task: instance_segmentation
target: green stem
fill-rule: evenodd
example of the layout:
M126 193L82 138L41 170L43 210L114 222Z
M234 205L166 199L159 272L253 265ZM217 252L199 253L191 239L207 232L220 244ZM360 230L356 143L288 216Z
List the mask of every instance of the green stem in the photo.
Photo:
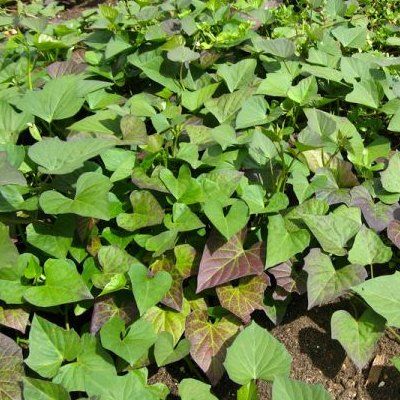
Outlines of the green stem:
M374 272L373 265L372 264L368 265L370 266L370 272L371 278L374 278Z

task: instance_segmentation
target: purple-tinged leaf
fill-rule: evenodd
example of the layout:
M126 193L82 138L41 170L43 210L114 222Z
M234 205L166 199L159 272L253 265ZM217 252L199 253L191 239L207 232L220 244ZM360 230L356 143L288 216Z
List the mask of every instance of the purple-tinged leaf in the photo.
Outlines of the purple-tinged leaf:
M307 283L308 303L308 309L325 304L333 300L342 295L352 287L364 282L367 277L366 269L362 266L354 264L348 265L339 269L335 269L329 256L325 254L318 248L313 248L305 258L305 264L304 269L308 275Z
M21 384L24 373L22 349L10 338L0 332L0 400L21 400L22 398Z
M239 283L236 287L229 283L217 287L216 290L221 306L225 308L240 318L247 324L250 320L251 313L255 310L264 310L264 306L263 302L264 298L264 293L266 289L270 284L269 278L264 272L263 274L254 276L244 277L239 280Z
M392 220L389 224L387 229L387 233L388 237L393 243L396 247L400 249L400 221L396 220Z
M351 197L351 205L355 206L361 209L363 215L369 227L379 233L380 232L387 228L391 220L393 220L395 210L399 208L399 204L388 205L381 202L375 203L368 191L364 186L357 186L352 189L350 193Z
M287 261L278 265L275 267L268 269L268 273L273 275L276 281L277 288L277 292L278 296L274 295L274 300L282 300L286 298L289 293L295 292L301 295L306 292L306 284L307 278L305 273L303 270L297 271L294 269L291 262ZM279 294L287 294L283 296L279 296Z
M79 74L86 70L87 65L83 63L78 63L74 61L70 60L71 61L58 61L51 64L47 67L47 71L50 76L54 79L61 76L70 75L74 75Z
M224 372L223 362L226 354L226 348L232 343L233 339L239 328L240 324L234 317L224 317L214 323L209 322L207 311L195 310L187 317L186 324L186 338L190 341L191 347L190 353L193 359L206 374L210 380L211 384L214 385L220 380Z
M264 269L264 247L262 242L255 243L250 249L245 250L243 245L246 234L246 230L242 230L227 241L221 236L213 232L210 236L205 247L200 264L197 286L197 293L205 289L209 288L249 275L260 275Z
M94 305L90 325L90 332L95 335L107 321L114 316L118 316L124 321L126 325L130 325L138 314L138 312L134 301L121 295L118 293L97 298Z
M27 327L29 323L29 312L28 312L22 308L12 307L14 308L4 308L0 306L0 325L17 330L23 333L25 333Z
M179 245L174 248L175 262L167 258L163 258L154 262L151 267L152 272L156 273L159 271L166 271L172 276L172 284L167 294L161 303L178 311L182 311L183 297L183 281L196 273L196 264L195 266L196 251L193 247L187 244Z

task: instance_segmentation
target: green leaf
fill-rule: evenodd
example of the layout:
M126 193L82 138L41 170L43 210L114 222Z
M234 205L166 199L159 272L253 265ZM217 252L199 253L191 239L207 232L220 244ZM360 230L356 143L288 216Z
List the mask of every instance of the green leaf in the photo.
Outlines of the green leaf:
M392 364L396 367L399 372L400 372L400 357L395 357L391 359Z
M205 226L202 221L198 218L196 214L192 212L190 208L186 204L178 203L174 203L172 209L172 216L169 214L166 215L164 219L164 224L168 229L173 230L179 232L185 232L202 228Z
M285 38L269 39L265 39L258 35L253 42L254 46L257 52L261 52L269 54L285 59L289 58L294 55L295 51L295 46L293 42Z
M118 225L122 228L131 232L135 231L141 228L161 224L164 217L164 211L154 196L149 191L141 190L134 190L130 196L130 200L134 213L132 214L123 213L118 215L116 220Z
M71 361L76 358L81 349L80 344L80 338L74 330L65 330L58 326L36 315L35 315L32 322L29 337L29 355L25 362L27 366L43 377L47 378L51 378L56 375L64 360Z
M257 388L255 381L251 380L248 384L242 386L237 392L237 400L259 400Z
M338 340L344 348L351 359L360 370L365 367L371 358L376 346L377 342L384 332L385 328L385 320L373 311L371 309L367 309L358 320L354 319L347 311L341 310L337 311L332 315L331 322L331 331L332 339Z
M227 214L224 215L223 207L219 200L216 199L207 201L204 205L204 211L207 217L223 236L228 240L243 228L247 224L249 217L249 211L246 203L240 200L234 200Z
M223 363L225 356L227 347L232 341L238 330L240 325L237 320L229 316L221 318L213 323L208 321L208 316L207 311L201 310L195 310L188 316L186 324L185 336L189 340L191 345L190 350L190 354L193 359L207 376L214 385L220 380L224 372Z
M210 99L215 92L219 85L219 83L214 83L203 87L195 91L190 91L186 90L182 92L182 96L181 101L183 106L192 112L200 108L206 101Z
M27 128L27 124L33 122L33 117L30 113L24 112L18 113L9 103L5 101L0 99L0 114L2 117L0 120L0 143L4 144L11 143L16 143L18 139L19 133Z
M287 95L290 99L296 102L301 106L304 106L319 98L318 97L318 87L316 79L313 75L309 77L304 79L300 81L297 85L293 87L288 90Z
M91 300L93 297L85 284L80 274L77 272L75 264L71 260L53 259L49 259L45 262L44 271L46 278L44 285L40 286L32 287L26 290L23 297L31 304L41 307L48 307L77 302L83 300Z
M57 258L66 258L68 252L72 244L75 227L75 220L69 215L64 216L60 216L53 225L37 223L29 224L26 229L27 238L27 242L51 256Z
M200 56L200 54L196 52L185 46L179 46L169 51L168 50L167 55L168 59L174 62L181 62L179 63L191 62L197 60Z
M365 268L359 265L348 265L339 269L335 269L329 256L321 252L321 249L311 249L309 253L305 258L305 264L304 269L308 275L307 283L308 303L308 310L317 305L325 304L341 295L347 291L353 286L364 281L367 276Z
M21 381L24 374L23 359L22 350L15 341L2 333L0 333L0 380L1 384L0 393L0 400L21 400Z
M76 192L73 200L55 191L46 191L40 196L39 203L44 212L48 214L75 214L85 217L89 217L107 220L111 219L111 204L109 198L109 191L112 186L110 180L106 176L93 172L86 172L79 176L76 186Z
M132 324L126 329L124 321L118 317L113 317L101 328L100 333L101 342L104 348L113 352L126 361L132 366L144 356L146 355L149 349L156 341L157 337L150 322L142 319L138 320Z
M182 400L219 400L215 396L210 393L211 386L197 380L189 378L186 378L181 381L179 385L179 395Z
M251 380L260 379L267 381L273 381L278 375L288 375L289 373L292 359L285 347L266 330L253 322L243 330L236 338L233 343L228 349L226 359L224 364L230 379L239 384L244 385L248 384Z
M18 251L16 247L12 241L9 236L9 227L0 222L0 252L1 256L0 263L0 269L9 267L13 267L16 263L18 259L19 255Z
M53 379L53 382L61 385L69 391L87 391L95 383L99 382L103 385L106 379L114 380L117 379L117 375L112 358L100 345L100 340L96 337L89 334L84 334L81 339L81 345L80 352L74 356L75 361L62 366L57 374Z
M18 108L27 113L32 114L50 123L55 120L62 120L73 116L78 113L84 102L84 98L78 89L79 85L79 80L71 76L66 76L54 79L46 83L42 90L38 91L28 91L25 95L15 102Z
M138 116L128 114L122 117L120 124L121 126L121 130L124 140L126 140L130 143L134 145L144 145L148 143L148 138L146 125Z
M325 390L321 384L314 385L292 380L286 377L278 376L274 381L272 395L273 400L332 400L331 395Z
M366 79L359 82L353 82L353 91L346 96L345 100L349 102L364 105L376 109L380 107L382 96L382 91L376 82L370 79Z
M174 349L173 336L168 332L161 332L159 335L154 348L154 356L159 367L176 362L180 360L188 355L190 351L190 342L186 339L182 339Z
M253 133L249 145L249 154L255 162L256 161L259 165L264 165L278 155L277 149L271 139L266 135L259 128L255 128Z
M86 161L98 155L105 150L115 146L115 143L109 140L102 139L86 138L69 141L62 141L57 138L50 138L36 143L29 147L28 154L31 160L38 164L40 172L53 175L62 175L70 173L82 167Z
M371 229L369 229L363 225L357 234L352 248L349 252L348 258L351 263L363 265L383 264L389 261L392 257L392 250L382 242L381 238Z
M218 67L217 74L223 78L230 92L234 92L234 91L250 84L254 78L254 74L257 63L256 59L243 59L237 63L229 65L228 64L224 64Z
M167 271L158 271L153 277L149 274L149 270L142 264L132 264L128 272L132 285L132 289L135 299L138 308L141 316L149 309L161 301L170 289L172 282L172 277Z
M400 291L398 290L400 283L400 272L396 272L393 274L371 279L353 288L353 290L365 300L372 308L376 312L381 315L386 319L389 326L400 328Z
M280 215L269 216L268 230L266 266L271 267L280 263L288 260L293 256L303 251L308 245L310 240L310 236L307 230L303 229L294 229L294 227L288 228L285 224L284 218Z
M242 107L237 116L236 121L236 129L242 129L258 125L263 125L270 121L267 114L267 103L263 96L252 96L247 100L243 103Z
M174 345L176 345L181 337L185 330L185 324L187 315L190 313L190 305L185 299L182 307L182 311L177 311L169 309L164 309L157 307L153 307L148 310L143 317L152 324L155 331L158 334L162 332L169 332L172 336L174 340Z
M400 169L400 152L395 152L390 159L387 167L381 174L381 180L383 188L389 192L400 193L400 177L398 172Z
M327 215L304 215L303 219L309 229L317 239L324 251L338 255L345 255L346 251L344 248L349 240L360 230L362 224L361 219L361 213L360 209L353 207L347 207L343 205L334 210L333 212Z
M26 180L22 173L15 167L10 163L8 159L8 155L6 152L0 151L0 186L7 185L15 185L26 186L27 184Z
M23 383L23 390L24 398L34 400L70 400L70 397L68 393L65 388L60 385L47 381L37 379L29 378L24 378Z
M362 26L355 27L353 28L349 28L345 26L340 26L332 30L332 33L335 38L339 40L339 41L344 47L355 48L361 48L365 47L367 38L367 32L368 32L366 28Z

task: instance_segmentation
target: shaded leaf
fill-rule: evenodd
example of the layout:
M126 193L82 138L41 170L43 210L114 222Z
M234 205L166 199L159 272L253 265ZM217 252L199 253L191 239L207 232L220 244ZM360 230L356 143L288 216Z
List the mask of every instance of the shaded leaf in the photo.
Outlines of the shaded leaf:
M161 332L158 336L154 349L154 356L156 360L158 367L173 363L180 360L188 355L190 351L190 343L187 339L183 339L179 342L175 348L172 335L168 332Z

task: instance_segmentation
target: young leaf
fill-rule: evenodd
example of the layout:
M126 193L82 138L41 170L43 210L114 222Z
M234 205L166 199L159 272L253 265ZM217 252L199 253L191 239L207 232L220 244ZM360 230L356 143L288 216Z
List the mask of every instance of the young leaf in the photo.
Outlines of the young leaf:
M288 375L289 373L292 359L285 347L266 330L258 325L254 321L243 330L236 338L233 343L228 349L226 358L224 365L231 380L241 385L248 384L251 380L260 379L267 381L273 381L278 375Z
M108 220L111 218L111 205L109 199L109 191L112 186L110 180L106 176L93 172L86 172L79 176L76 186L76 193L73 200L55 191L46 191L40 196L39 203L44 212L48 214L68 214L70 213L82 216Z
M237 400L259 400L256 383L252 380L247 384L242 386L237 392Z
M1 384L0 397L1 400L16 400L21 399L21 381L24 374L23 359L22 350L15 341L2 333L0 333L0 380Z
M56 375L64 360L71 361L76 358L81 349L80 344L80 338L74 330L65 330L58 326L36 315L33 318L31 329L29 335L30 350L29 355L25 362L27 366L43 377L47 378L51 378Z
M130 197L130 201L134 210L133 214L122 213L117 216L117 225L124 229L132 232L144 227L157 225L162 223L164 216L164 211L155 198L149 191L141 190L136 190L131 193Z
M267 287L270 283L267 275L263 273L262 275L241 278L238 285L234 286L232 284L228 283L217 287L216 290L221 306L225 308L241 319L246 323L250 322L250 317L252 312L257 309L264 310L264 293Z
M28 399L37 400L71 400L67 390L60 385L51 382L38 379L28 378L23 378L23 390L24 398Z
M243 228L247 224L249 217L249 211L246 203L240 200L234 200L227 214L225 216L224 213L223 206L218 199L207 201L204 205L204 211L207 217L223 236L228 240Z
M174 349L173 336L168 332L161 332L158 336L154 349L154 356L156 360L158 367L173 363L180 360L188 355L190 351L190 342L186 339L182 339Z
M45 284L41 286L31 287L25 291L24 298L30 303L39 307L48 307L77 302L83 300L89 300L94 298L88 289L81 276L77 271L75 265L72 260L53 259L49 259L45 262L44 271L46 278Z
M364 267L357 265L348 265L339 269L335 269L329 256L321 252L321 249L311 249L309 253L305 258L305 264L304 269L308 275L307 283L308 301L308 310L317 305L325 304L340 296L347 291L353 286L363 282L367 277L367 273Z
M331 395L325 390L321 384L315 385L303 383L304 382L295 381L283 376L277 376L274 382L273 386L272 399L275 400L332 400Z
M337 311L332 315L331 324L332 339L338 340L344 348L351 359L360 370L366 366L372 355L377 342L384 332L385 328L385 320L373 311L371 309L367 309L358 320L354 319L347 311L341 310Z
M197 380L189 378L186 378L181 381L179 385L179 395L182 400L219 400L215 396L210 393L211 386Z
M124 321L118 317L113 317L101 328L100 333L101 342L104 348L111 351L128 362L130 365L134 365L142 357L146 355L149 349L156 341L157 337L151 325L148 321L141 319L135 322L126 329Z
M400 291L398 290L400 283L400 272L396 272L393 274L371 279L359 285L351 288L371 306L374 311L381 315L386 319L389 326L400 328Z
M353 246L349 253L348 258L351 263L363 265L382 264L388 262L392 257L392 250L384 244L378 235L372 230L362 226L355 238Z
M208 321L207 311L195 310L187 317L185 334L191 345L190 353L193 359L206 374L214 386L223 375L224 369L222 364L225 358L226 349L232 341L239 328L239 324L236 319L223 317L218 321L212 323Z
M222 284L238 278L250 275L259 275L264 271L263 258L263 250L261 242L255 244L249 249L244 249L244 242L247 231L243 230L234 236L227 242L219 235L214 232L210 236L205 246L200 264L197 282L197 293L201 292L202 290Z
M171 287L172 281L171 275L165 271L158 271L153 277L149 276L149 270L142 264L138 263L130 266L128 273L132 284L132 289L135 299L138 308L141 316L149 309L162 300Z
M308 245L310 240L310 236L307 230L303 229L289 229L286 227L284 218L280 215L269 216L268 230L266 266L271 267L288 260L293 256L303 251Z

